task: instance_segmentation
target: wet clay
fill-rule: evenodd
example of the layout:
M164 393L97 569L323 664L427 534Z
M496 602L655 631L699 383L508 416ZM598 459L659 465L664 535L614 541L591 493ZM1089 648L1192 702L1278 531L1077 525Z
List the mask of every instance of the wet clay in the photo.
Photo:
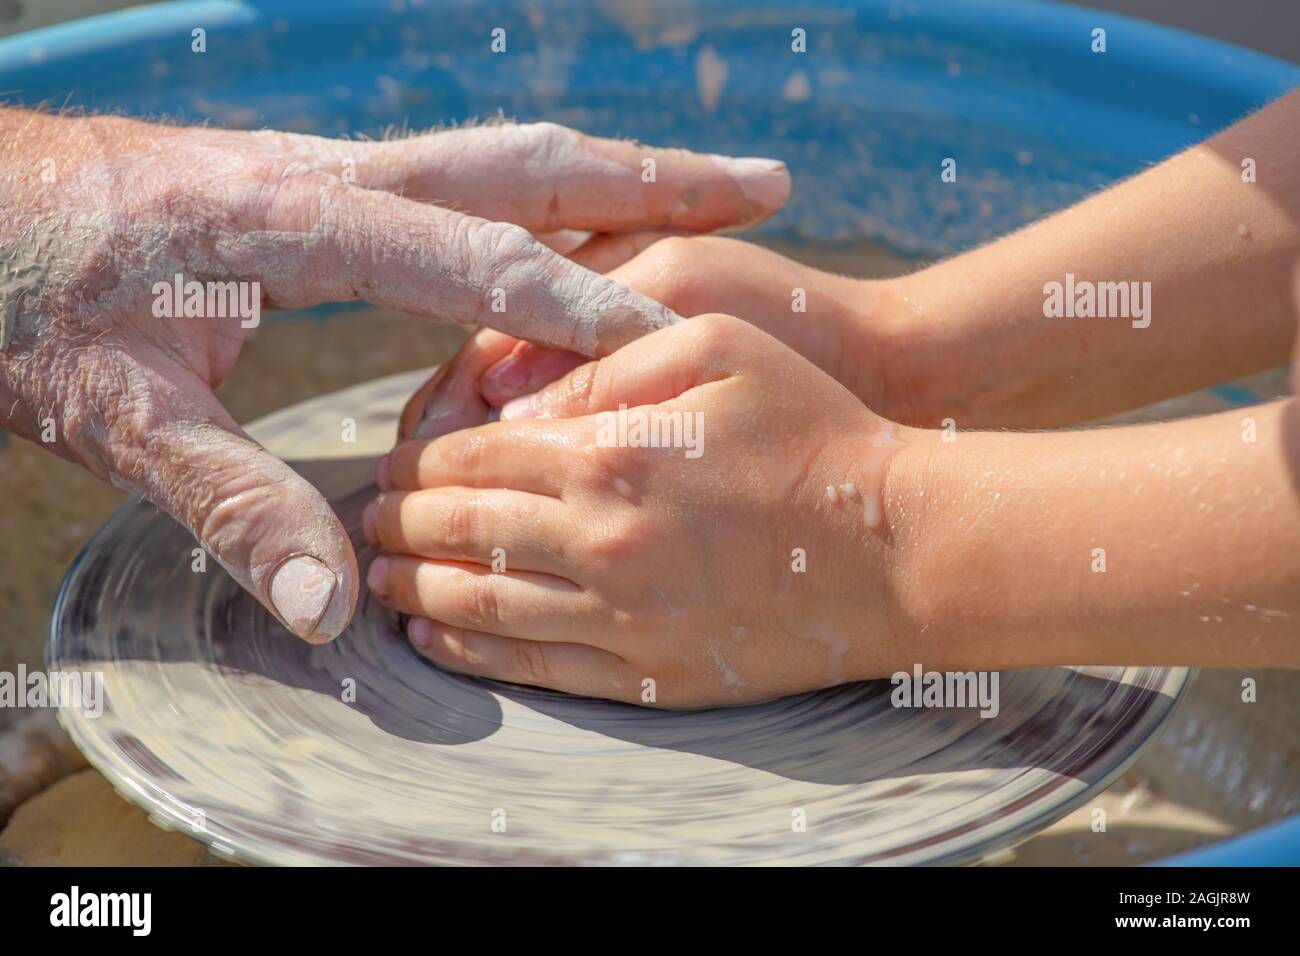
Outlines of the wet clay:
M852 506L860 509L864 526L873 530L881 526L884 514L883 485L889 462L903 443L897 438L894 426L889 422L881 421L879 429L868 438L857 462L859 476L858 480L826 485L826 497L831 506Z

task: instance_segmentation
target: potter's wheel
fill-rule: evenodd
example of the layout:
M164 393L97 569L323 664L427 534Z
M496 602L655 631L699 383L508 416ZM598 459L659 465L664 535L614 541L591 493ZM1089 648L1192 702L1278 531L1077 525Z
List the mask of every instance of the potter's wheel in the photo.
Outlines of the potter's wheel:
M1057 668L1002 673L1000 715L982 720L976 710L902 710L891 707L889 682L858 684L755 706L693 713L660 712L460 677L426 664L395 631L392 615L363 594L354 626L335 643L317 648L298 642L210 561L205 574L191 571L192 537L150 506L133 500L118 510L88 544L63 583L52 623L49 668L103 671L107 704L98 719L66 708L60 718L90 761L158 823L185 831L227 857L265 863L954 863L971 861L1028 836L1088 800L1127 767L1165 720L1190 680L1185 668ZM299 467L324 490L359 543L361 510L372 495L373 455L388 450L394 415L423 373L381 380L276 413L249 429L281 456L315 459ZM341 444L339 421L357 420L358 444ZM371 554L357 545L363 567Z

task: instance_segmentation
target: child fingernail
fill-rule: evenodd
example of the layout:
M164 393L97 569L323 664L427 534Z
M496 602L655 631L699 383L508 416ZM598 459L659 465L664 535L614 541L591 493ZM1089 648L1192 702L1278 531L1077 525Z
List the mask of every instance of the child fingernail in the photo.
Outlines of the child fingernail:
M522 420L537 417L537 406L536 393L513 399L501 407L500 416L502 421Z
M484 374L484 378L491 380L504 390L517 390L526 385L529 379L529 369L512 354L499 361L488 369Z
M407 630L408 637L412 644L420 651L426 651L432 646L434 626L431 620L424 618L413 618L408 625Z
M433 439L465 427L471 427L478 422L473 420L472 403L447 395L441 395L430 402L426 408L424 416L415 429L413 437L423 439Z
M376 472L376 482L381 491L391 491L389 455L385 455L378 461Z
M382 555L375 558L370 567L367 576L367 585L372 592L381 599L387 597L391 559Z
M535 347L512 354L490 369L480 378L480 390L483 398L489 405L500 406L517 397L538 391L590 360L581 354L568 351Z

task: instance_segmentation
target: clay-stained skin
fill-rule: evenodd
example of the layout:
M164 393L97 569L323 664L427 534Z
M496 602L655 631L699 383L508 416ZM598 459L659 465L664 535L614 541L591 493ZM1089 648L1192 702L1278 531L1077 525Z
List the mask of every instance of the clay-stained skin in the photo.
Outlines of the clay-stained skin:
M881 420L879 429L867 438L865 449L859 458L858 464L860 477L855 481L827 484L826 489L826 500L835 507L852 505L860 508L864 527L874 530L881 528L884 517L884 483L890 460L903 444L891 423Z
M33 218L0 257L0 322L3 326L3 340L0 344L0 351L7 351L12 346L29 343L37 331L35 317L40 314L43 299L57 299L65 295L82 276L75 265L85 249L92 248L97 237L102 234L102 228L92 223L79 224L56 218Z
M834 686L846 680L845 657L849 649L849 640L825 628L815 627L800 632L797 637L814 643L826 659L825 678L827 686Z

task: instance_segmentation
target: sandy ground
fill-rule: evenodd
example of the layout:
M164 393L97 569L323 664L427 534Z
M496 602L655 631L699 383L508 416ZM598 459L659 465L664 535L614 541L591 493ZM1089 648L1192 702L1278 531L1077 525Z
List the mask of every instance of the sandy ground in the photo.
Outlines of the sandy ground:
M1241 832L1300 810L1300 675L1216 671L1203 673L1166 730L1134 768L1097 799L1019 847L993 856L991 864L1099 864L1147 861ZM193 840L158 830L143 813L121 799L95 770L85 770L47 714L0 710L0 823L25 797L0 836L0 862L35 864L200 865L215 862ZM123 494L31 444L8 437L0 448L0 623L0 671L40 665L52 604L63 574L85 540L123 499ZM252 336L221 396L237 419L244 422L298 401L395 372L435 365L453 353L465 331L399 315L374 311L341 313L326 319L290 317L264 323ZM829 269L857 275L890 275L913 266L875 248L808 251L776 247ZM1259 704L1239 700L1242 676L1259 680ZM1094 831L1094 811L1106 810L1106 832Z

